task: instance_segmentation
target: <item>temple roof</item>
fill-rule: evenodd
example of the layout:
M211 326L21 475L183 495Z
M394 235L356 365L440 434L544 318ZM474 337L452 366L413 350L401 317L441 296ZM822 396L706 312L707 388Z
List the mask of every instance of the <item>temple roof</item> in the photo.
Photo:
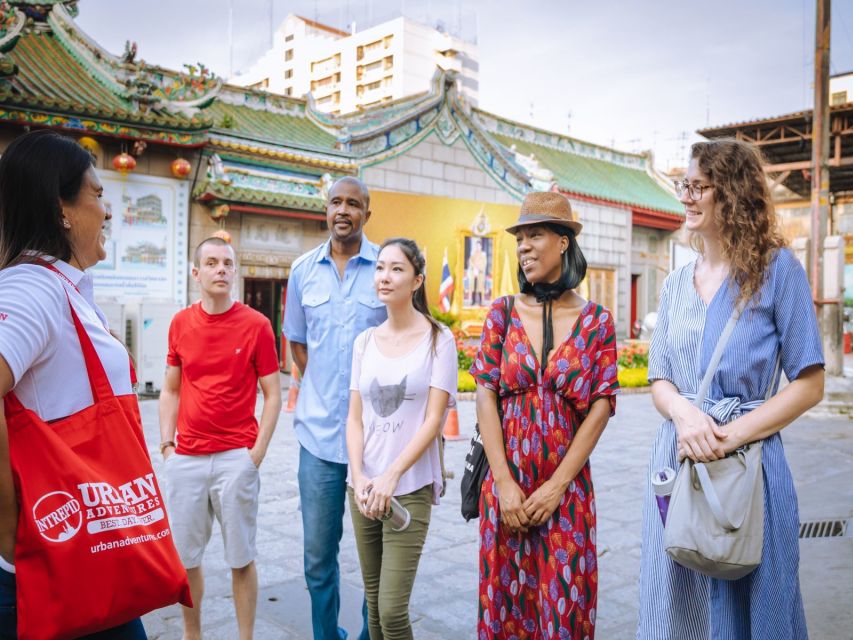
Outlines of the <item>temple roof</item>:
M306 106L305 101L234 88L213 104L208 111L213 121L213 132L221 137L225 136L259 142L327 153L336 153L337 136L318 125L305 114Z
M310 96L302 100L234 86L226 86L202 65L188 66L185 74L145 64L136 58L136 43L128 43L121 57L108 53L75 25L76 2L14 0L0 4L0 122L51 127L168 144L204 147L209 170L196 184L193 196L203 201L316 211L323 208L323 183L338 175L358 175L364 167L379 164L407 152L432 134L449 146L461 141L485 172L505 191L519 200L530 190L557 190L600 201L668 215L680 214L682 208L654 171L648 155L629 154L526 125L471 107L457 89L457 75L437 69L429 91L338 117L319 112Z
M559 188L563 192L596 198L622 204L673 213L683 213L683 207L649 172L645 166L635 167L626 166L602 159L584 156L545 145L496 133L495 138L508 149L514 149L516 153L534 157L541 165L551 171Z
M66 3L31 3L19 1L0 6L0 120L18 124L47 126L178 145L202 145L205 141L203 134L213 122L205 113L222 83L201 65L186 68L188 73L180 73L145 64L136 60L136 46L129 43L123 56L114 56L104 50L76 27Z

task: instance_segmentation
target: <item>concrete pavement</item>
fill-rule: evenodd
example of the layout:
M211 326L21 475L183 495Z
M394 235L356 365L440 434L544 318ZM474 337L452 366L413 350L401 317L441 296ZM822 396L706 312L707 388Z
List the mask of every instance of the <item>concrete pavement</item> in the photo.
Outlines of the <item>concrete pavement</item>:
M616 418L612 419L591 459L597 500L600 586L597 637L606 640L631 639L635 633L640 544L642 492L649 450L660 421L647 394L620 396ZM310 639L310 604L302 573L302 533L296 479L298 447L292 427L292 414L282 414L271 448L261 470L262 485L258 537L260 594L255 638L262 639ZM477 605L477 521L465 523L459 512L459 480L468 442L448 442L445 460L457 477L449 482L448 495L435 510L412 597L411 610L415 638L426 640L461 640L475 637ZM786 429L783 437L799 493L801 520L853 518L853 420L836 417L806 417ZM801 581L811 639L853 639L853 538L801 540ZM204 559L207 589L203 603L203 621L206 639L237 638L229 571L223 561L221 538L216 529ZM361 582L351 524L347 513L341 547L342 612L341 623L354 639L360 630ZM144 620L150 639L175 640L181 637L180 611L176 605L147 615ZM156 471L160 474L159 438L155 400L141 402L145 433ZM460 430L469 437L474 424L474 402L460 402Z

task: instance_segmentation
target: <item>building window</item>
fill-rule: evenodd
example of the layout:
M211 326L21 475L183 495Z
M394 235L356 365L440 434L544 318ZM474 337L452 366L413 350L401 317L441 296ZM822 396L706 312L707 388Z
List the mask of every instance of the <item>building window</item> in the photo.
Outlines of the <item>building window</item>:
M393 40L393 34L386 36L383 40L384 48L386 49L390 48L391 45Z
M286 87L284 95L287 96L292 96L293 94L293 88L291 87Z
M379 40L374 42L364 45L364 50L365 54L368 54L378 50L383 46L383 40Z
M384 66L385 70L387 70L393 67L393 55L384 58Z
M340 68L340 53L333 56L316 62L311 62L311 74L327 75Z
M289 61L293 59L293 55L294 53L293 49L287 49L285 52L285 61Z
M369 64L364 67L364 72L369 73L378 70L382 67L382 60L377 61Z
M294 38L294 34L288 34L285 38L285 42L289 42L293 40Z
M357 60L360 61L364 56L364 47L362 46L358 46L357 49Z
M848 102L848 94L846 90L842 91L831 93L830 105L835 105L844 104Z
M269 87L269 78L266 79L250 85L249 86L250 89L255 89L259 90L261 89L265 89Z
M289 79L292 78L293 74L293 70L291 69L286 69L284 75L285 79Z
M372 82L365 85L365 89L368 91L372 91L381 87L381 81L374 81L376 82Z

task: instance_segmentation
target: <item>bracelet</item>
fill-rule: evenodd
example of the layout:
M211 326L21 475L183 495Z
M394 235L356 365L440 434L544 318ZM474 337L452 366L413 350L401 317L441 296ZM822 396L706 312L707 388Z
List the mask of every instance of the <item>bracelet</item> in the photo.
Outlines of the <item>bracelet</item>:
M175 442L170 440L169 441L165 441L160 443L159 447L161 455L163 455L166 448L171 447L175 448L176 446Z

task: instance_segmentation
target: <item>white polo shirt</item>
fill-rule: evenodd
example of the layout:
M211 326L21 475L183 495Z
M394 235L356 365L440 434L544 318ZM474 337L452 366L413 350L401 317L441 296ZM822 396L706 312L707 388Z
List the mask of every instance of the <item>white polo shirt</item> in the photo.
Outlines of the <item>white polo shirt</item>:
M21 403L45 421L66 417L91 405L93 401L80 344L70 313L66 291L101 360L115 395L132 394L128 355L123 345L108 332L106 318L94 302L92 277L65 262L58 260L53 264L70 282L42 265L24 264L0 270L0 354L7 362L14 377L14 391ZM0 557L0 567L11 570Z

